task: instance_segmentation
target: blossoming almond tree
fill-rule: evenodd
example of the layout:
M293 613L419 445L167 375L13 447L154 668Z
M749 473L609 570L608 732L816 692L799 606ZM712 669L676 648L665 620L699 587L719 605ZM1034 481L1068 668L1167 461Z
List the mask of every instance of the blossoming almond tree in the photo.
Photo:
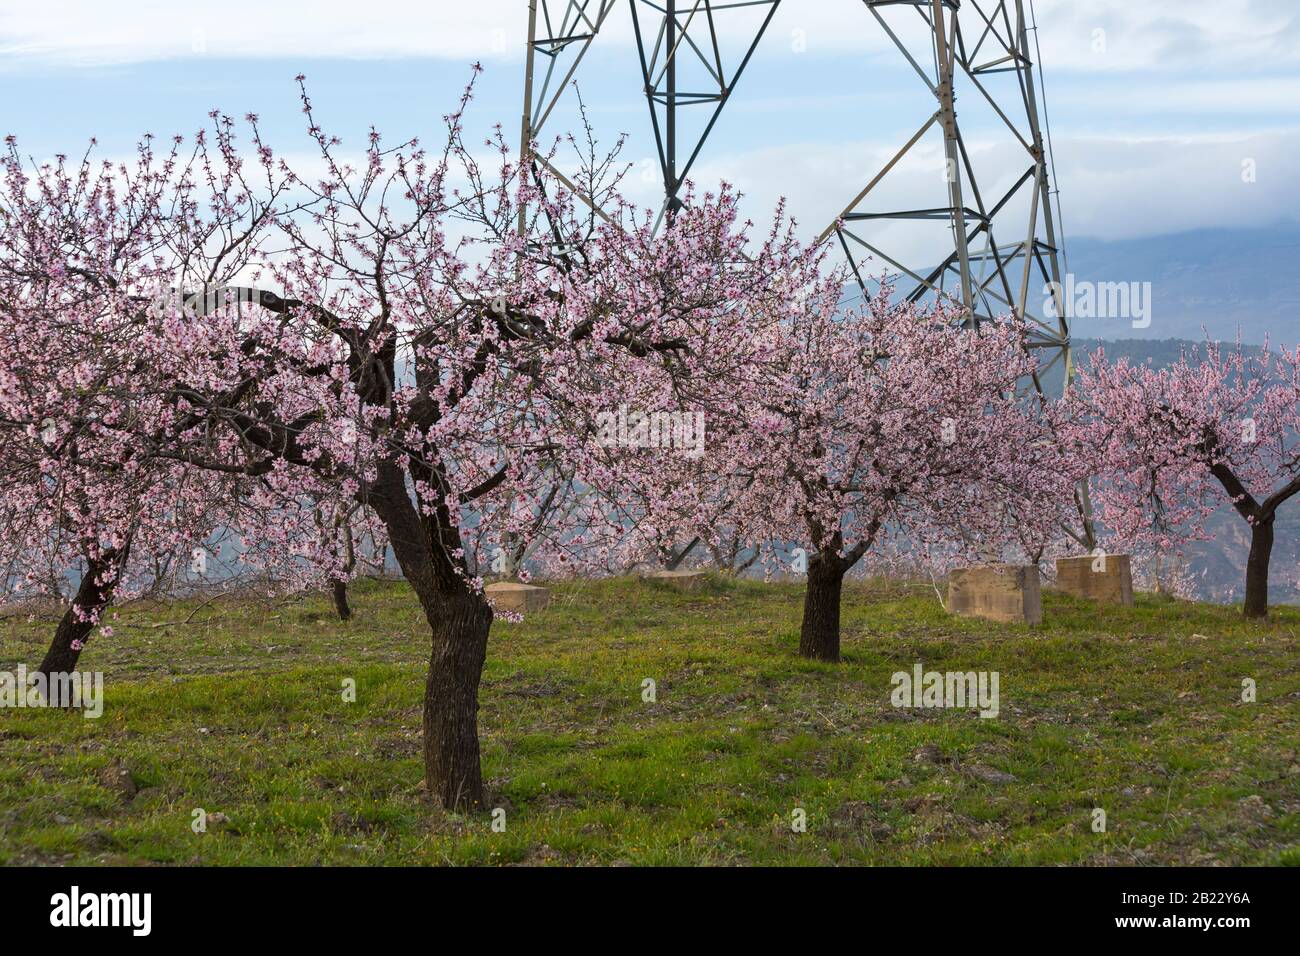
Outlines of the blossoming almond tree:
M111 605L157 584L158 575L198 563L187 575L194 580L256 568L302 585L339 576L349 547L336 528L326 539L312 521L320 515L301 494L283 495L263 478L230 469L201 473L167 449L169 431L193 427L198 420L177 415L178 395L158 378L145 335L175 336L176 328L195 326L226 297L220 289L249 265L282 187L272 183L259 198L239 194L239 170L227 134L218 127L215 155L202 135L188 149L178 137L161 153L147 137L131 163L70 162L62 156L42 165L24 163L12 138L0 162L0 472L2 480L0 556L5 572L0 593L7 602L28 600L37 588L50 595L74 591L40 668L44 673L72 670L86 641ZM235 538L241 526L255 531L242 537L234 567L206 554L217 541ZM356 521L346 530L373 533L373 523ZM197 292L185 294L177 278L187 280Z
M769 354L734 450L752 487L741 513L743 527L764 529L764 537L803 544L807 551L807 585L800 639L801 655L834 662L840 658L839 609L844 575L887 536L907 536L910 552L928 560L957 551L976 558L997 554L1019 525L1038 525L1043 540L1053 535L1071 491L1036 399L1018 399L1016 391L1036 365L1024 348L1023 328L1011 321L969 330L959 327L958 316L943 306L929 312L893 300L887 285L861 307L842 311L834 297L822 297L821 308L802 313L785 326L781 342Z
M0 602L19 603L43 596L72 595L39 670L47 674L71 671L95 627L112 634L103 621L109 607L161 585L161 577L190 586L233 584L257 570L305 587L348 572L338 555L339 532L323 539L303 501L279 499L256 487L257 479L223 473L204 474L170 459L148 454L156 435L135 436L134 424L159 414L139 381L128 387L136 358L119 354L92 332L98 323L87 311L65 308L58 312L68 324L38 343L39 312L17 295L3 312L16 320L3 332L6 348L0 360L0 500L0 568ZM58 348L74 327L73 341L89 341L94 356L79 358ZM257 529L254 535L240 532L240 525Z
M481 807L484 797L477 732L477 695L493 611L482 589L475 554L548 534L538 515L571 513L546 502L561 475L574 477L563 489L600 487L640 467L635 456L611 456L593 437L599 416L624 404L698 411L749 358L750 330L783 312L778 277L797 271L808 256L780 229L753 243L730 190L697 198L657 233L650 213L638 213L607 192L610 221L578 207L562 184L520 175L498 133L491 141L496 171L486 174L463 140L460 108L447 119L447 142L433 155L412 141L388 148L374 132L358 160L346 162L340 142L319 129L304 91L303 106L322 172L308 178L275 157L250 116L251 162L234 147L234 123L217 116L212 149L201 149L192 169L168 174L190 185L174 197L183 216L222 223L203 248L245 263L235 296L200 309L126 307L111 311L136 363L111 385L98 368L84 388L119 415L115 428L146 461L174 463L188 474L230 475L241 501L292 514L292 502L334 503L338 515L361 503L376 517L424 611L432 639L423 710L425 776L430 791L448 808ZM197 254L181 258L160 248L157 259L171 286L189 292L212 280ZM255 544L291 554L293 526L240 526ZM69 254L58 249L40 269L46 276L62 269ZM516 232L521 203L527 204L522 235Z
M185 559L230 515L228 481L191 475L174 462L146 457L129 432L154 414L146 401L134 401L141 368L121 319L138 305L131 291L158 285L157 253L165 247L182 248L175 231L182 217L164 220L159 205L164 196L178 194L170 179L179 162L178 144L160 157L146 140L133 164L70 163L63 157L29 170L11 139L0 163L0 481L4 484L0 502L0 600L12 602L73 593L40 668L43 673L68 672L112 601L136 594L161 569Z
M1203 356L1196 348L1165 369L1108 360L1100 348L1082 371L1068 405L1071 436L1080 456L1092 461L1098 481L1096 495L1098 519L1120 540L1134 548L1165 554L1191 539L1204 538L1207 517L1226 501L1250 527L1251 543L1246 566L1244 615L1256 619L1267 615L1269 567L1277 510L1300 492L1300 356L1294 351L1248 353L1239 345L1230 351L1208 342Z

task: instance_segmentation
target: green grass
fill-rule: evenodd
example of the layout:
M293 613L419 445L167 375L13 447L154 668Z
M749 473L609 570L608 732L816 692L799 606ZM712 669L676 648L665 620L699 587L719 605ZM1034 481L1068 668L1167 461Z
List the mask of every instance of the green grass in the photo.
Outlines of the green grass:
M658 584L616 580L559 584L551 607L521 624L495 623L483 683L480 723L490 804L505 809L506 832L493 832L490 815L454 816L437 808L421 787L420 706L427 638L406 585L368 582L354 588L355 621L337 622L323 596L280 605L246 600L123 609L113 637L92 641L79 666L104 672L106 704L101 720L44 710L0 710L0 864L611 864L1237 864L1300 863L1300 700L1299 611L1279 607L1266 624L1246 623L1235 609L1141 597L1136 608L1101 608L1048 591L1041 628L949 618L930 589L877 581L846 588L843 621L845 663L831 667L796 657L801 587L716 581L700 594L682 594ZM896 709L890 705L890 675L919 661L929 670L999 671L1001 715L989 721L970 711ZM38 662L52 631L50 620L0 621L0 670ZM190 814L199 807L227 818L194 834ZM110 772L125 768L137 793L111 787ZM1257 703L1240 701L1245 676L1257 683ZM1095 806L1108 814L1105 834L1090 828ZM807 832L791 831L793 809L806 810ZM657 702L642 702L643 679L656 680ZM356 680L357 702L342 700L343 679ZM990 768L1015 778L991 783Z

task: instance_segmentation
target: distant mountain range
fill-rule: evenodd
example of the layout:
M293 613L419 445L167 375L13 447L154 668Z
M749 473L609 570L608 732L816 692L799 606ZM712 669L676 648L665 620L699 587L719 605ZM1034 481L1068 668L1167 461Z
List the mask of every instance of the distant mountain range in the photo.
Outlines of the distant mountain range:
M1099 339L1205 339L1204 327L1213 338L1234 341L1240 328L1242 341L1259 345L1265 338L1291 346L1300 338L1300 223L1289 221L1261 229L1206 229L1141 239L1111 240L1069 236L1065 244L1067 270L1077 282L1151 282L1151 324L1137 329L1125 318L1076 318L1071 329L1076 337Z

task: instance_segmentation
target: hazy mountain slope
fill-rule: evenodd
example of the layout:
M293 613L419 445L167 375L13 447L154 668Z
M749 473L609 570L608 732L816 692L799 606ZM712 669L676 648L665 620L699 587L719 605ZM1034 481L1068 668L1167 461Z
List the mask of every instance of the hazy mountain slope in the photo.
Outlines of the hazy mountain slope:
M1078 282L1151 282L1152 307L1150 326L1136 329L1128 319L1075 319L1074 335L1087 338L1202 339L1204 326L1213 337L1234 340L1240 326L1243 342L1262 343L1266 337L1292 345L1300 335L1300 224L1292 221L1260 229L1208 229L1132 240L1104 240L1085 237L1069 237L1066 244L1068 270Z

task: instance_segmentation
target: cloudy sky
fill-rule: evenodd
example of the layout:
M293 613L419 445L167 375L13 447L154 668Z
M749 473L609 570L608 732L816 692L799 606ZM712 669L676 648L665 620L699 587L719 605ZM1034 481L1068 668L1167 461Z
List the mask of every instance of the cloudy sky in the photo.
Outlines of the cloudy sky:
M472 118L485 127L500 121L514 137L521 106L527 0L314 0L310 3L233 0L199 6L159 0L0 0L0 125L34 156L77 151L94 135L108 154L126 153L140 133L191 133L212 109L259 113L281 153L304 148L292 76L305 72L324 125L355 144L373 122L391 139L435 133L475 60L486 66ZM1300 218L1300 6L1293 0L1035 0L1035 12L1066 236L1129 239L1209 226L1267 226ZM933 110L933 100L859 0L784 0L692 175L704 186L725 177L745 190L757 218L783 194L807 229L819 232ZM625 157L640 168L628 181L649 200L654 192L653 147L626 0L618 0L605 31L577 76L599 137L629 134ZM1021 162L974 90L957 100L969 145L995 181ZM942 145L930 139L889 184L901 208L934 192ZM753 21L720 20L726 56L734 63ZM558 133L573 117L561 107L547 132Z

